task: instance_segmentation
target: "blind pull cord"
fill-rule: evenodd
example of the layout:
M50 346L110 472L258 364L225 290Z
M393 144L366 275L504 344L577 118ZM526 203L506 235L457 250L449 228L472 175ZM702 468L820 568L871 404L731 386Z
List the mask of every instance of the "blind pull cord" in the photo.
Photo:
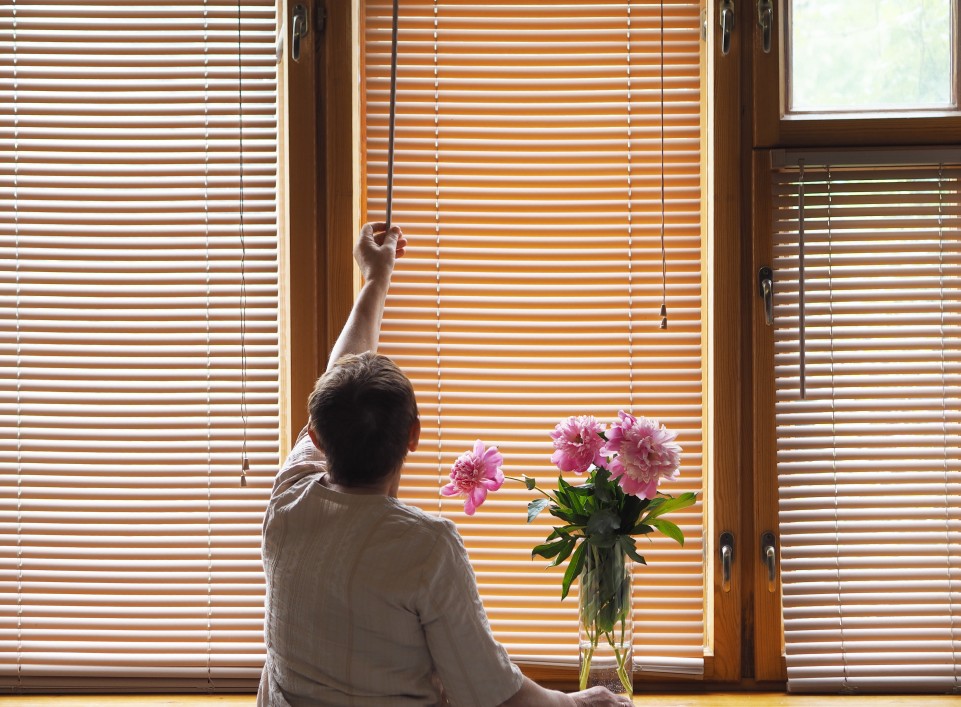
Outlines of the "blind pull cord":
M938 268L939 294L939 320L942 426L943 467L945 498L945 516L947 575L948 585L948 600L951 605L954 592L954 583L951 558L951 513L949 471L946 361L945 342L946 338L945 325L945 284L944 261L944 200L945 196L944 181L944 164L940 163L938 169L937 185L938 189ZM950 631L954 672L954 693L961 692L961 674L959 674L959 659L955 637L958 630L956 618L957 612L952 610L949 614L951 631Z
M246 287L246 251L244 213L244 193L243 96L242 0L237 1L237 32L238 106L238 143L239 197L239 234L241 250L240 277L240 337L241 359L241 407L242 441L240 487L247 487L247 475L250 470L247 440L248 411L247 406L247 369L246 346L246 306L247 302Z
M442 427L443 401L441 343L441 248L439 158L439 15L438 0L433 0L433 66L434 88L434 217L435 239L436 331L437 419L437 451L438 489L443 485L445 476L443 464L442 442L443 444ZM438 517L443 515L443 496L438 493ZM396 41L392 45L392 66L396 66ZM389 151L389 165L393 159L393 145L392 140ZM389 187L388 192L388 214L391 195ZM397 15L395 6L394 23L395 28ZM393 100L390 112L393 116ZM391 78L396 79L395 72Z
M627 259L628 291L627 323L628 327L628 359L629 411L634 414L634 382L633 319L633 211L632 136L632 69L631 65L632 47L632 13L631 3L627 2L626 33L627 94L626 107L627 129L627 151L626 155L627 171Z
M827 211L828 283L829 345L831 434L831 465L834 488L833 499L834 503L835 561L839 631L841 652L843 691L847 693L853 689L850 684L845 634L843 588L840 560L840 533L837 452L837 402L836 397L835 358L833 268L832 187L832 175L830 166L826 167Z
M661 0L660 5L660 119L660 194L661 200L660 239L662 274L662 301L659 313L661 318L659 328L666 331L668 324L668 317L666 301L667 293L667 284L666 280L667 264L665 238L666 212L665 163L665 37L664 14L664 0Z
M387 175L386 214L386 229L390 229L392 222L393 185L394 177L394 153L396 106L396 92L399 10L399 0L393 0L392 15L391 47L390 82L388 136ZM435 71L436 69L436 37L435 39ZM435 8L435 36L436 34L436 6ZM435 75L435 88L436 86L436 73Z
M213 493L212 440L211 315L210 207L210 166L209 59L209 0L204 0L203 17L204 121L204 165L203 180L204 240L205 310L204 314L205 334L206 432L207 500L207 580L206 603L206 666L207 688L211 693L214 689L212 674L213 652L213 555L212 551L213 537L212 497Z
M16 670L18 690L23 687L23 514L22 498L23 494L22 421L22 353L20 308L21 304L21 290L19 212L19 124L18 101L18 44L17 1L12 1L12 62L13 82L12 101L13 123L13 201L15 280L15 318L16 416L16 559L17 563L16 578Z
M804 160L799 158L798 219L799 259L798 271L799 313L798 327L799 345L799 390L801 399L806 399L805 350L805 219L805 177Z

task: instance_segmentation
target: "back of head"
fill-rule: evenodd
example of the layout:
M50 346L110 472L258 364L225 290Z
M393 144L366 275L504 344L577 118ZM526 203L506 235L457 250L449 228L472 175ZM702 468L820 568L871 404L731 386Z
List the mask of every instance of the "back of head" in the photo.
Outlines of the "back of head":
M368 352L360 355L347 355L338 360L317 382L308 402L310 425L327 458L330 477L336 483L346 486L363 486L381 481L400 468L407 454L411 430L418 413L412 385L400 369L387 357Z

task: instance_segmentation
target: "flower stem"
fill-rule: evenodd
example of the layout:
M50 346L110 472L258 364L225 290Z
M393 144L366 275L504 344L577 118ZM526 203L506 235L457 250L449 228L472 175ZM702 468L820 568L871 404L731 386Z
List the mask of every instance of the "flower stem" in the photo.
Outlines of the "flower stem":
M584 690L586 689L594 653L596 649L598 640L598 632L595 626L595 632L591 632L588 624L587 632L591 642L590 648L587 650L586 655L582 657L582 663L580 672L579 689Z
M614 641L613 634L608 634L608 639L614 652L617 665L616 672L627 695L630 696L633 692L632 677L628 672L628 668L626 661L628 650L620 651ZM623 645L623 637L620 645ZM623 622L622 624L622 634L623 632Z
M537 491L553 502L557 502L555 498L535 485L532 489ZM526 485L524 479L519 478L505 475L504 478L519 482Z

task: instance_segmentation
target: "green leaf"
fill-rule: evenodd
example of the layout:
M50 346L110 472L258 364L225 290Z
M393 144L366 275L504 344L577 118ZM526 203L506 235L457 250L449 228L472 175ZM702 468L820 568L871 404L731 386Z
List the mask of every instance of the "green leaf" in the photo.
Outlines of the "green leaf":
M575 487L564 481L560 475L558 481L558 497L562 492L567 500L567 504L575 513L580 514L585 512L585 503L587 498L591 495L591 491L586 491L581 487Z
M558 480L558 487L555 493L559 505L568 509L573 510L573 504L567 490L570 487L559 475Z
M623 507L621 508L619 520L619 528L626 532L636 524L641 512L646 506L645 500L628 494L625 499Z
M554 567L560 564L569 557L576 543L576 538L568 538L563 542L567 543L561 551L547 567Z
M596 485L607 484L609 489L614 485L610 480L610 474L609 470L599 465L594 473L594 481Z
M527 490L534 490L536 487L536 479L523 475L523 480Z
M562 585L562 593L561 598L562 600L567 597L571 583L582 571L584 563L584 553L587 543L581 543L574 552L563 578Z
M620 517L613 511L609 509L601 509L591 515L586 528L586 533L588 536L596 534L611 534L620 527Z
M572 511L555 506L549 506L549 513L554 516L571 524L578 524L577 516Z
M538 516L543 509L549 505L550 501L547 499L535 499L528 504L528 511L527 522L530 523Z
M617 541L617 536L612 533L606 533L604 534L596 534L587 536L587 540L595 547L602 549L608 549L614 547Z
M665 535L675 540L683 547L684 539L682 532L678 526L672 522L665 519L656 519L651 522L651 524Z
M552 533L545 539L548 541L555 540L553 539L572 537L574 532L585 529L583 525L566 525L568 526L554 527Z
M691 506L696 502L696 493L686 492L677 497L666 496L662 498L654 498L649 506L649 511L644 520L649 523L652 520L666 513Z
M569 539L563 539L557 541L541 544L534 547L532 551L532 556L539 555L545 559L549 559L555 556L563 550L563 546L569 542Z
M651 533L655 529L651 526L646 524L641 523L634 526L630 531L630 535L642 535Z
M636 545L634 539L626 535L621 535L618 539L618 543L624 553L629 556L632 560L641 564L647 564L645 558L638 553L636 549Z

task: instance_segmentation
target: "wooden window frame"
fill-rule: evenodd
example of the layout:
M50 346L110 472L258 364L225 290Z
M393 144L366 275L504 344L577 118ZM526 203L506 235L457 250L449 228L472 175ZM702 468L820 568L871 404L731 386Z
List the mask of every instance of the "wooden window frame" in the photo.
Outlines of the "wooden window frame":
M877 113L870 117L862 116L825 115L783 116L784 95L781 87L786 85L784 48L781 40L787 20L786 0L775 0L775 29L772 33L770 53L764 53L761 48L753 5L744 19L750 30L745 38L751 43L753 92L746 94L752 99L754 120L753 144L755 148L792 147L842 147L891 145L895 144L936 145L957 142L961 137L961 104L953 111L913 113L909 111L894 113ZM961 101L961 70L957 70L961 59L956 56L953 79L956 100ZM953 18L955 42L961 35L961 12L956 11Z

